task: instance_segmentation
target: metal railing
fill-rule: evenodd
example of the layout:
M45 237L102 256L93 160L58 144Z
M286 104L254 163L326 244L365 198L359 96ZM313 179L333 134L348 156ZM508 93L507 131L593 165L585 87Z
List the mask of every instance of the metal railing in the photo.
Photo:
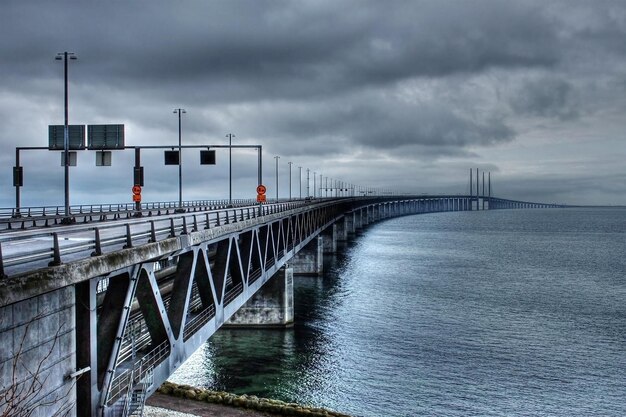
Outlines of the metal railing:
M160 202L151 202L141 203L141 211L173 209L182 208L187 209L201 207L208 207L225 208L230 205L235 206L248 205L252 204L256 201L252 199L233 199L231 204L227 199L221 199L217 200L205 200L183 201L181 206L178 201ZM64 206L31 206L16 208L12 207L8 208L0 208L0 219L21 218L48 216L57 216L64 217ZM135 203L108 203L104 204L70 205L70 215L83 215L122 212L137 212Z
M225 306L227 305L243 292L243 287L242 283L238 283L227 291L225 292L223 305Z
M183 338L184 341L188 340L194 334L203 326L207 323L214 317L216 313L214 304L200 311L188 320L184 329Z
M132 367L124 370L115 376L111 382L111 387L109 391L106 403L112 405L130 390L134 384L142 382L155 367L168 357L170 350L169 341L164 341L153 349L147 354L132 364Z
M56 232L35 230L13 233L0 233L0 276L6 276L9 268L19 266L27 270L59 265L65 262L85 258L135 246L159 241L191 232L234 223L294 209L312 203L308 201L293 201L208 211L200 213L141 218L95 226L88 224L83 225L79 224L60 228Z

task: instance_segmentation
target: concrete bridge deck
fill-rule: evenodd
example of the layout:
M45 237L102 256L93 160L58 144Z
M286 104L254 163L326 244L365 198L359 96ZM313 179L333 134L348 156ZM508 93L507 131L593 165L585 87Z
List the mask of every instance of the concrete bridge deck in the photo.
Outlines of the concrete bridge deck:
M3 277L0 281L0 334L3 340L11 340L0 351L0 364L20 363L30 370L9 376L7 369L23 369L4 365L0 391L7 389L7 383L33 384L32 366L39 364L50 384L40 388L40 396L50 400L41 415L60 409L67 403L78 416L118 416L150 394L224 323L233 316L275 276L281 281L273 287L288 288L293 269L307 273L320 273L321 256L336 249L336 242L375 221L408 214L488 208L548 207L553 206L496 199L485 202L473 196L395 196L390 197L360 197L293 201L281 203L150 215L104 222L84 217L74 225L5 230L0 236Z

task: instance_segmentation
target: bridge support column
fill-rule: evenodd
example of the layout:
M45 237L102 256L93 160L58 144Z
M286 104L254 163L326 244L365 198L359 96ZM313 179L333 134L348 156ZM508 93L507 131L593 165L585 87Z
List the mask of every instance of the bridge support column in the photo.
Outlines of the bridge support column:
M76 369L84 369L88 367L92 370L81 377L76 381L77 405L77 416L97 416L99 395L97 372L98 367L97 354L97 292L98 278L91 279L75 285L76 333L76 340L80 341L76 348Z
M349 215L347 215L337 221L336 224L336 229L337 233L336 240L340 242L346 242L348 239L347 219Z
M321 233L323 241L323 253L337 253L337 246L338 226L336 222L326 229Z
M348 238L349 238L355 234L356 230L356 213L354 212L350 212L352 213L347 213L344 218L345 220L345 224L346 234Z
M283 267L263 285L224 325L231 327L288 327L293 325L294 317L293 286L293 269L290 267Z
M18 409L5 410L6 403L0 404L0 413L5 411L9 415L62 415L75 413L73 405L77 399L73 386L75 379L68 376L76 371L75 352L76 354L74 288L70 286L12 304L0 307L0 396L10 389L21 391L21 400L14 405Z
M289 264L293 269L293 273L299 275L321 275L323 272L323 238L319 236L313 239L310 243L297 253L291 260Z
M364 208L361 208L360 212L361 216L361 228L363 228L368 225L370 224L370 207L368 206Z

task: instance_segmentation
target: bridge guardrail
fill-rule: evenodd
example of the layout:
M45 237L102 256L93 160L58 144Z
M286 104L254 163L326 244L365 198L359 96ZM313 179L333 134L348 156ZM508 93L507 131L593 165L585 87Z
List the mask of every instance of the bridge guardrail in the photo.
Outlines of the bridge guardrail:
M130 203L70 206L70 218L75 222L80 218L84 222L93 221L93 217L99 216L98 221L115 220L122 218L141 217L145 215L151 216L154 211L160 212L165 210L168 215L170 210L177 212L184 212L201 211L211 209L223 209L235 207L250 206L257 201L250 199L235 199L230 205L228 200L204 200L185 202L181 206L176 202L143 203L141 210L136 210L135 205ZM68 217L63 214L63 208L58 206L44 207L0 208L0 229L11 230L16 223L20 229L39 226L47 226L51 224L58 224Z
M251 199L233 199L231 204L228 199L220 199L216 200L200 200L184 201L181 206L177 201L161 202L151 202L141 203L141 211L146 210L199 207L204 206L228 206L229 204L236 205L248 205L253 203L257 200ZM64 206L28 206L17 208L11 207L0 208L0 219L10 218L29 217L52 215L64 216ZM109 213L124 211L135 211L135 203L108 203L104 204L96 204L74 205L70 205L70 214L75 215Z
M0 275L5 276L8 268L30 264L35 266L31 269L59 265L65 262L100 255L109 250L117 250L151 242L155 242L194 231L228 224L269 214L277 213L312 203L312 201L292 201L208 211L201 213L170 215L165 217L137 218L127 222L95 226L89 224L68 226L56 231L40 231L26 232L22 235L10 236L6 233L0 235ZM36 241L36 245L30 241Z
M277 213L297 207L321 202L331 204L336 200L357 200L361 199L375 201L386 200L401 201L405 199L433 201L452 198L470 200L476 197L468 196L429 196L366 197L348 197L294 200L273 202L221 209L162 215L134 218L130 217L124 221L96 226L90 223L77 224L54 228L54 231L27 230L22 233L5 231L0 234L0 276L7 276L7 268L14 268L13 273L30 271L42 267L58 265L65 262L102 254L107 250L129 248L135 245L155 242L203 228L209 228L269 214ZM493 201L539 207L564 207L556 205L518 202L492 198Z

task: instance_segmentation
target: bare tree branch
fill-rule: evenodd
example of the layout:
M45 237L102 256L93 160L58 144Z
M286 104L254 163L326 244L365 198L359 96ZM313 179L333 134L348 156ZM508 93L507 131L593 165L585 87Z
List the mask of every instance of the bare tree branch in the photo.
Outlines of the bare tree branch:
M39 408L58 406L52 417L61 417L68 416L74 407L74 401L71 395L75 386L76 378L65 392L61 386L58 390L64 391L51 396L47 400L41 393L46 386L50 375L46 370L62 332L65 323L61 324L57 330L53 339L52 344L43 357L39 358L33 370L22 360L25 349L25 342L31 325L41 318L43 313L34 317L27 323L19 345L11 364L11 384L0 393L0 417L31 417ZM27 377L24 381L19 381L19 370L25 370Z

